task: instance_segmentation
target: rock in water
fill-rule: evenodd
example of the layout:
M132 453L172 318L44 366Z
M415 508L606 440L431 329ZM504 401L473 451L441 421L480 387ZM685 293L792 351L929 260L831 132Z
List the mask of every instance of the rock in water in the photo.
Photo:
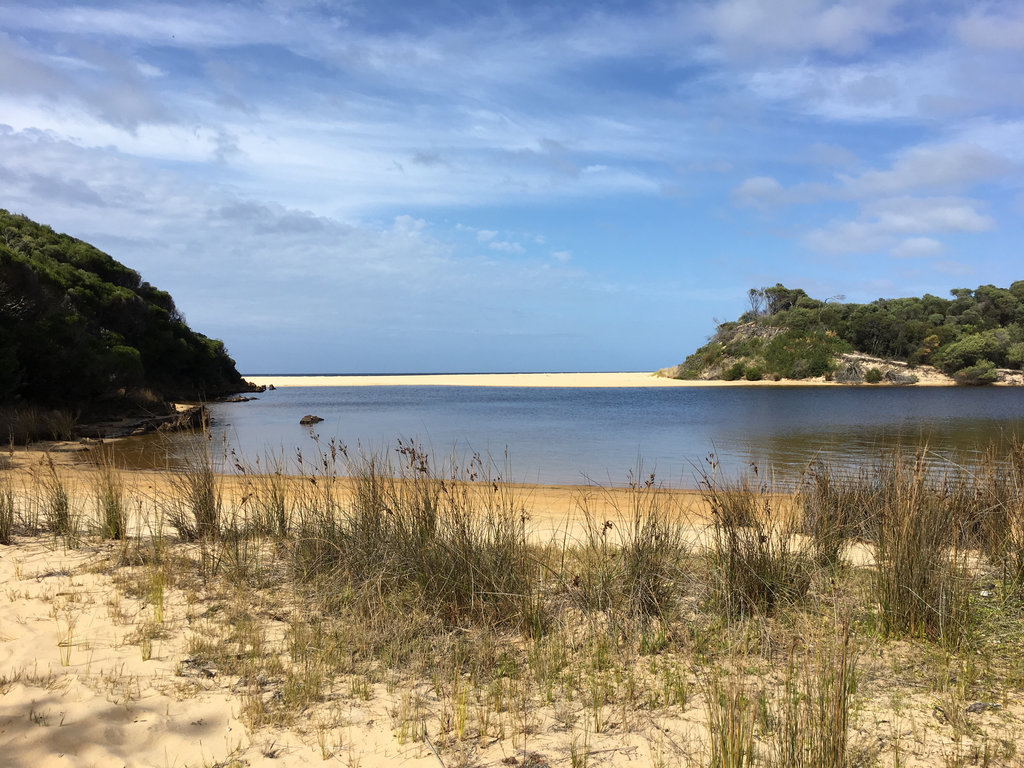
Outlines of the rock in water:
M324 419L314 415L308 414L301 418L299 424L307 426L312 425L324 421Z

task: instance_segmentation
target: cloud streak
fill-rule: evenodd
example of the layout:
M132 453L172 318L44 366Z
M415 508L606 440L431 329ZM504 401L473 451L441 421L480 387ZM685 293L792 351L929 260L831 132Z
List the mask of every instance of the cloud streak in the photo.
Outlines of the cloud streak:
M725 0L478 5L292 2L220 3L51 1L5 3L0 18L0 175L8 206L95 241L170 290L203 330L241 335L246 356L288 330L348 356L386 348L398 356L443 348L441 368L471 368L460 351L495 346L490 360L502 362L501 343L549 334L548 360L616 353L624 366L644 354L654 368L701 339L709 317L737 314L723 298L781 280L849 294L834 257L857 252L872 260L871 285L898 285L906 275L958 264L959 242L986 243L995 283L1015 268L1003 255L1020 232L1009 212L1021 193L1024 95L1004 86L1024 76L1024 60L1014 32L1024 19L1014 5L931 9L896 0ZM666 321L653 296L680 314ZM366 343L335 340L355 331ZM943 290L929 283L906 290Z

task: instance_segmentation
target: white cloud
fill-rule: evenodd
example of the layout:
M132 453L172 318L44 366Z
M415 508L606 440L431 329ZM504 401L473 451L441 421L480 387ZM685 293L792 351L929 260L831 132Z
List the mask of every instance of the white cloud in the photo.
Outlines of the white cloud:
M918 189L926 189L930 191L955 190L993 178L1010 170L1010 165L1007 161L980 147L968 144L949 144L914 147L900 155L889 170L872 170L857 176L838 176L846 192L856 197L897 194Z
M897 4L890 0L859 2L822 2L818 0L777 0L767 3L756 0L724 0L700 8L695 14L702 27L733 56L751 57L766 52L796 52L825 51L843 54L852 54L866 47L873 38L890 34L899 26L891 10Z
M937 272L953 276L965 276L974 273L974 269L970 265L953 260L943 260L933 265Z
M858 159L855 153L842 146L820 142L815 142L806 149L806 156L809 161L816 164L826 166L847 166L857 164Z
M784 187L773 177L760 176L745 179L732 193L733 203L741 207L753 207L763 209L783 203L786 195Z
M561 250L557 251L553 251L550 256L556 261L560 263L568 263L572 258L572 253L567 250Z
M812 249L829 253L870 253L889 249L896 255L907 256L916 248L919 252L930 249L935 250L934 240L928 234L947 232L979 232L994 229L995 223L993 219L977 210L978 201L953 198L921 198L900 197L873 201L863 205L859 217L853 220L835 220L825 227L812 230L804 236L805 243Z
M924 232L979 232L991 230L996 226L991 217L978 211L979 201L959 198L938 197L926 198L895 197L868 202L863 207L864 214L877 222L880 228L887 232L898 234L912 234Z
M510 254L521 254L525 252L524 248L520 243L512 241L505 240L503 241L491 241L488 243L488 247L493 250Z
M487 242L492 240L496 237L498 233L493 230L479 230L476 232L477 240L482 243Z
M912 258L933 257L943 252L944 248L941 242L929 237L915 237L905 239L893 247L890 252L895 258Z
M973 9L968 15L958 21L955 28L961 40L970 46L984 50L1002 50L1020 51L1024 50L1024 11L1018 6L1011 9L1009 13L992 12L991 6Z
M933 44L912 46L906 53L866 57L844 62L807 58L797 62L767 63L738 74L737 78L751 98L829 122L878 123L910 122L922 126L935 126L986 114L1005 115L1009 107L1019 109L1024 103L1024 94L1017 89L1006 89L1005 82L1024 76L1022 62L1007 55L983 54L937 42Z

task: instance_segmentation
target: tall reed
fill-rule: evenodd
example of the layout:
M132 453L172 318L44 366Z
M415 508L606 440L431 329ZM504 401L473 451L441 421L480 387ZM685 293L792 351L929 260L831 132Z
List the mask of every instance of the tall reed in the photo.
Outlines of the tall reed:
M962 516L943 490L951 487L937 480L925 461L924 450L912 455L896 451L879 469L879 490L875 497L873 540L876 560L875 580L882 630L888 636L923 636L950 646L959 644L969 627L970 609L967 563L959 544Z
M45 520L50 531L65 540L66 545L71 546L77 545L78 519L72 508L71 498L66 478L58 469L51 456L47 455L43 462L41 484L43 496L42 504Z
M0 545L8 545L12 544L16 519L15 496L11 480L6 470L0 470Z
M538 565L526 541L527 515L510 487L479 457L472 457L465 468L454 463L438 469L417 444L399 441L394 456L369 452L353 458L339 448L331 461L321 456L305 486L307 496L300 504L295 557L300 574L333 580L336 590L353 592L368 610L380 610L396 601L427 612L448 626L476 620L518 628L539 627L541 622L533 589ZM353 485L350 504L342 505L332 489L336 479L335 460L343 459Z
M189 440L186 448L182 466L171 474L170 483L172 488L168 521L183 539L191 541L215 539L219 535L222 509L222 498L218 468L215 459L212 434L207 430Z
M755 693L743 683L739 675L730 675L725 681L719 674L712 674L705 684L706 713L710 739L710 768L748 768L756 764L756 757L754 733L756 716Z
M852 699L856 686L856 652L851 646L850 624L846 621L839 629L837 637L831 642L827 640L816 655L809 646L801 652L794 644L790 651L781 688L776 689L773 705L775 726L769 763L774 768L845 768L851 763L849 742Z
M678 499L657 482L654 474L645 472L641 463L627 474L625 501L620 501L622 495L606 489L597 489L597 496L582 495L577 503L584 520L584 541L571 561L578 566L572 571L569 581L570 590L581 607L646 622L652 619L668 619L673 613L689 580L685 563L688 551L682 525ZM598 514L596 501L602 501L606 514Z
M120 471L114 466L112 459L109 454L102 458L98 465L94 485L94 493L101 535L105 538L115 540L124 540L127 535L127 508L124 484Z
M710 558L715 599L728 616L741 617L759 613L770 614L781 606L795 602L804 596L810 587L812 562L804 544L794 535L797 521L788 496L776 491L771 481L763 479L755 466L752 473L734 482L719 480L716 473L717 464L712 457L710 473L705 472L700 480L701 494L712 515Z

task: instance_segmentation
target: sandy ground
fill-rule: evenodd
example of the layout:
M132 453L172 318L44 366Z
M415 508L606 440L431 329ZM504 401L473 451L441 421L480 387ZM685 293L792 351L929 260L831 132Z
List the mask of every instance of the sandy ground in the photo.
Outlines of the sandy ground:
M689 387L752 387L857 386L880 388L895 386L888 383L851 385L826 380L822 377L794 380L775 381L764 379L759 381L687 380L670 379L657 373L637 372L606 372L602 373L504 373L393 375L342 375L320 376L292 375L267 375L245 376L247 380L259 386L272 385L279 387L318 386L461 386L583 388ZM902 363L880 364L884 368L905 369L919 379L915 386L956 386L954 379L929 366L919 366L911 371ZM1003 380L995 385L1024 386L1024 375L1019 371L1002 370ZM872 365L878 359L865 356L850 355Z
M586 726L588 708L584 700L568 703L576 724L567 727L567 711L534 702L521 724L510 717L507 737L472 739L463 747L441 746L436 724L450 705L428 681L375 682L364 695L354 695L349 683L340 684L317 711L304 712L293 726L248 728L242 715L247 687L242 679L192 662L191 641L230 630L204 618L237 601L261 601L260 595L219 593L214 589L166 588L159 607L137 587L146 567L123 567L127 547L87 536L80 548L68 550L54 536L39 534L0 548L0 767L193 768L294 767L321 764L369 768L388 766L521 766L531 768L575 765L582 747L591 766L706 765L707 715L696 686L687 705L632 709L606 706L601 731ZM949 763L948 756L961 749L935 711L949 697L932 689L913 654L898 643L877 646L865 637L858 688L863 697L851 737L877 751L878 764L918 766L974 763ZM612 536L627 522L632 498L629 489L576 486L514 486L515 495L529 514L529 526L535 541L582 540L588 512L593 521L613 520ZM973 726L1012 746L1019 742L1024 708L1020 689L1005 690L1000 710L969 717ZM683 520L694 545L707 536L707 509L695 491L666 491L658 499ZM169 492L169 474L142 471L125 473L126 484L143 518L158 508ZM20 451L6 460L15 467L4 471L27 500L35 494L45 454ZM93 471L54 453L78 509L87 516ZM408 737L396 713L414 696L429 740ZM224 496L232 504L246 495L245 478L227 477L221 479ZM870 562L870 554L862 546L850 555L857 565ZM268 616L276 617L279 595L268 595ZM147 536L142 523L135 523L135 536ZM1022 765L1012 758L992 765ZM267 620L282 629L281 618Z
M681 380L662 377L652 373L634 372L615 372L611 373L518 373L496 374L438 374L365 376L361 375L343 376L245 376L247 380L259 386L271 384L278 387L318 386L446 386L587 388L690 387L789 387L812 386L847 386L819 378L802 380L762 381ZM955 383L943 374L922 374L919 386L949 386Z
M277 387L308 386L480 386L503 387L604 388L660 387L693 386L699 382L686 382L660 377L646 372L614 372L610 373L521 373L473 374L374 375L310 376L244 376L247 380L257 385L273 385Z

